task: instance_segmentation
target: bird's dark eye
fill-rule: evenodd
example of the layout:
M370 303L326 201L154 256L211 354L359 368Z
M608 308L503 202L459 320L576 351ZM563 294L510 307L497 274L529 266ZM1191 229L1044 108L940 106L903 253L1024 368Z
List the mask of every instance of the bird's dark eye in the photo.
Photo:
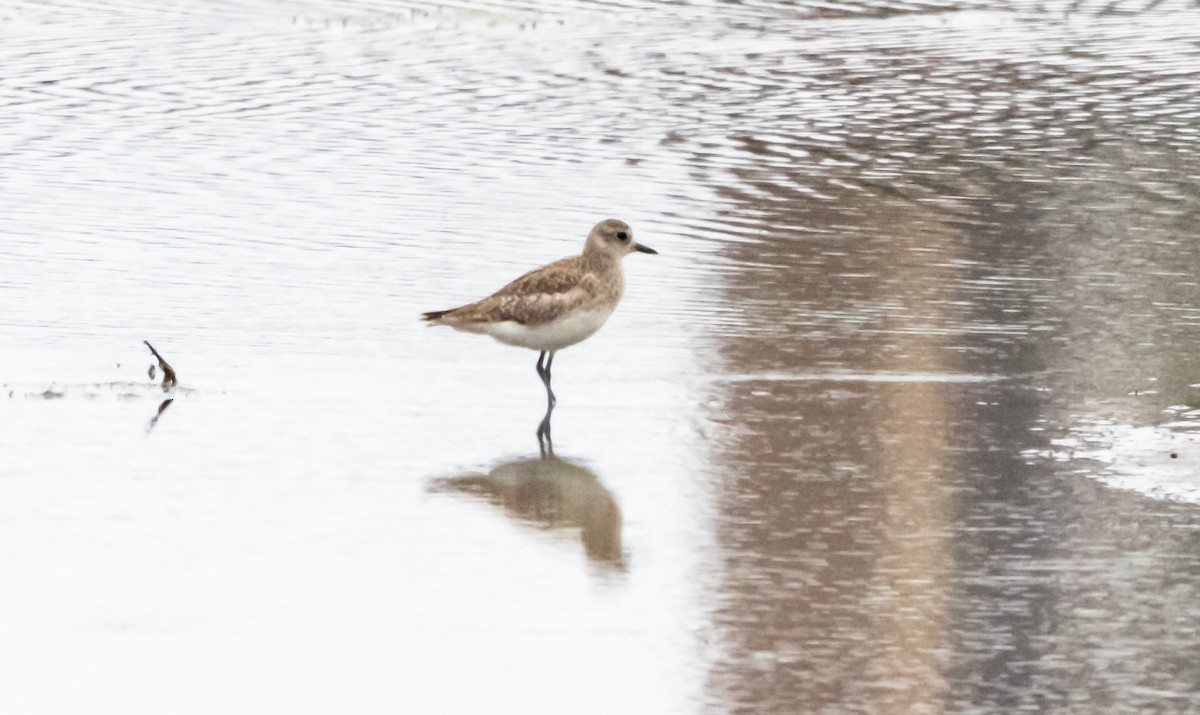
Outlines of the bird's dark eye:
M616 233L617 238L621 241L626 241L630 238L627 233L623 231Z

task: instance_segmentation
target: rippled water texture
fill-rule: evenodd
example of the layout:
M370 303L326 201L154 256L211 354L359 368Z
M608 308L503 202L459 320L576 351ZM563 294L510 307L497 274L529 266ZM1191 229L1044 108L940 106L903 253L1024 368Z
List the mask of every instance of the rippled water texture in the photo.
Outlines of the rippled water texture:
M523 2L0 0L0 627L3 712L352 713L1184 713L1200 711L1200 168L1200 8L1189 2ZM661 255L629 257L625 302L598 336L556 358L555 460L538 460L534 434L545 401L531 354L418 322L416 314L477 298L528 268L577 251L590 224L609 215L625 219ZM149 371L148 338L177 371L180 385L165 394Z

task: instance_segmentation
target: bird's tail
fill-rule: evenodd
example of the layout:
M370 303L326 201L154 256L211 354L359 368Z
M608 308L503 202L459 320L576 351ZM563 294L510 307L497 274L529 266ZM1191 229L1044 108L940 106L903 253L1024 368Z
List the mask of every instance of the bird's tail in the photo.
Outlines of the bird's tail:
M454 310L442 310L440 311L431 311L420 314L423 321L430 322L438 321L445 316Z

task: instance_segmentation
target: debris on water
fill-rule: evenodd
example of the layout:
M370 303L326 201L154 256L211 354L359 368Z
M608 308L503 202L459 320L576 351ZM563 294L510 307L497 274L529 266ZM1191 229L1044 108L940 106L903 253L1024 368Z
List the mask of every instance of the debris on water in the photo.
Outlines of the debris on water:
M147 340L143 340L144 343L158 362L158 367L162 370L163 374L162 387L164 392L168 392L173 387L177 384L177 378L174 370ZM151 379L154 379L153 368L152 364L150 375Z
M156 376L156 365L152 363L149 367L148 372L149 379L154 380Z

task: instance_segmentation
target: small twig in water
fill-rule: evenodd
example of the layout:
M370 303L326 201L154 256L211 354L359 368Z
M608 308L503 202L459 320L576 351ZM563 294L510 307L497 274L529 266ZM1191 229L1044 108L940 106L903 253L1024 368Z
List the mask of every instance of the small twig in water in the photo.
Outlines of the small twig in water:
M149 342L144 340L144 344L148 347L153 356L157 359L159 368L163 371L162 389L166 392L176 385L177 381L175 371L155 349ZM151 373L152 378L154 373Z

